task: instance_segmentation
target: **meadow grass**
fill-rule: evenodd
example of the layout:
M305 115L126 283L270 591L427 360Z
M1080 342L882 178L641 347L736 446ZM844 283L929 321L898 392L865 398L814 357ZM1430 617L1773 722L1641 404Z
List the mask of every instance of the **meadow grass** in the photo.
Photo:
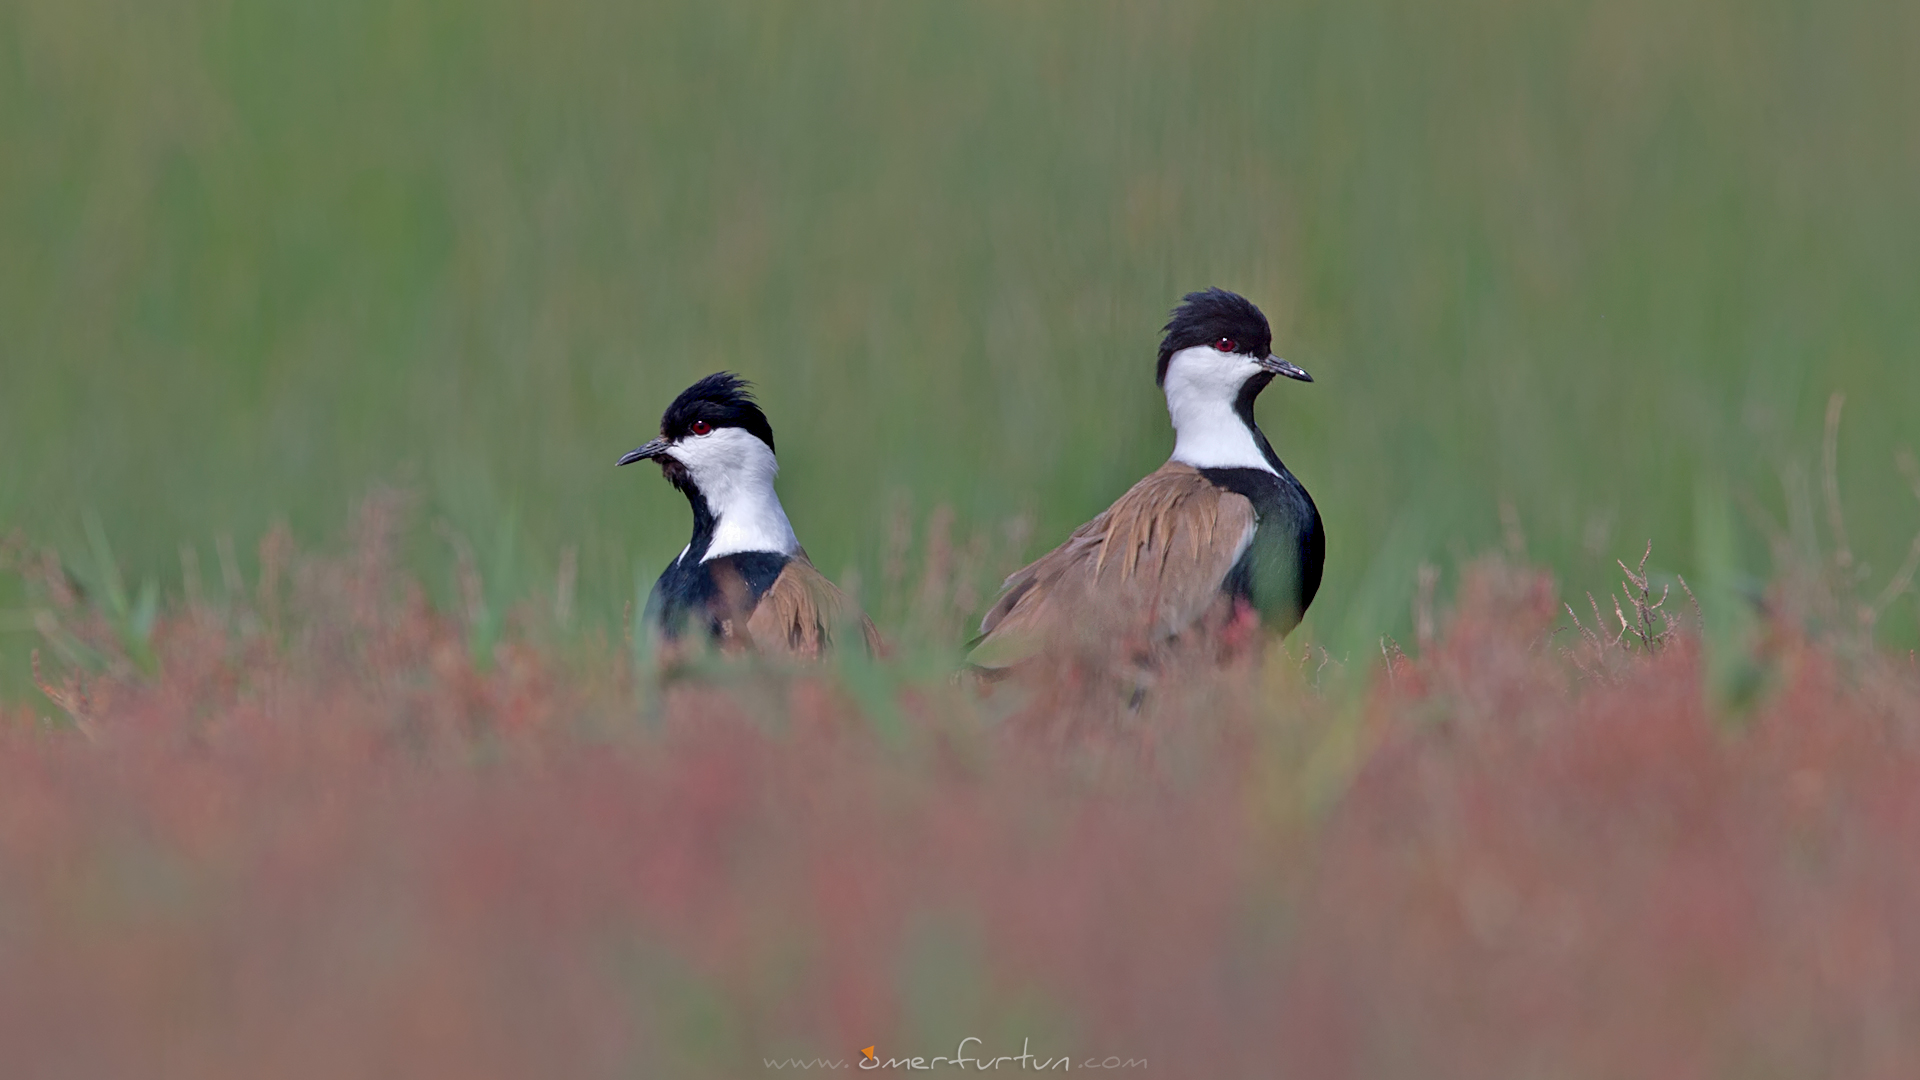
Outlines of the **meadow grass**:
M1326 585L1304 632L1349 657L1409 628L1406 602L1422 562L1447 568L1499 538L1505 505L1536 559L1582 589L1608 581L1614 559L1659 536L1658 573L1703 572L1695 511L1703 488L1733 499L1727 560L1764 577L1763 517L1785 531L1803 492L1817 508L1817 437L1829 393L1850 394L1838 465L1860 562L1887 574L1920 520L1892 466L1919 400L1919 98L1910 58L1920 30L1912 5L1861 3L1305 3L889 5L350 2L331 4L16 0L0 11L0 517L85 562L92 513L137 590L182 595L181 544L210 569L225 535L244 564L275 521L318 537L377 481L419 490L509 597L545 582L573 549L581 617L606 627L684 541L684 510L666 486L610 462L649 434L664 403L695 377L725 367L757 380L779 436L788 508L827 572L880 576L891 520L951 506L959 537L1026 520L1027 556L1056 541L1162 459L1171 442L1149 365L1162 315L1183 291L1215 282L1247 293L1273 317L1281 350L1319 380L1268 392L1261 418L1325 511L1331 543ZM0 595L0 698L30 694L16 585ZM428 532L410 555L442 603L456 593L454 547ZM1914 610L1903 601L1883 621L1888 640L1914 643Z

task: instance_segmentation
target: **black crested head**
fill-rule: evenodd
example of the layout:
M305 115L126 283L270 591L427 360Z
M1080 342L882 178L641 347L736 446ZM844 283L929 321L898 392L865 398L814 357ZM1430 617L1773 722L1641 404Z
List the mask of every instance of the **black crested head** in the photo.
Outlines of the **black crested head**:
M1231 347L1226 350L1264 359L1271 351L1271 331L1266 318L1259 308L1242 296L1216 287L1187 294L1175 309L1165 327L1159 351L1156 382L1163 385L1172 354L1187 348L1226 341Z
M696 422L703 422L712 428L733 427L742 429L760 439L770 451L774 450L774 439L769 421L752 396L749 383L730 373L719 372L701 379L679 395L663 414L660 431L663 439L674 441L689 437Z

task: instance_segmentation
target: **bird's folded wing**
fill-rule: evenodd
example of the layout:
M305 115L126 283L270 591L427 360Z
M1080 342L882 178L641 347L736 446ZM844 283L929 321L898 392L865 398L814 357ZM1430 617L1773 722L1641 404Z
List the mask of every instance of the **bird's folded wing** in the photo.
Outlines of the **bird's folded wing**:
M772 584L760 598L747 622L747 631L756 649L763 653L817 658L824 647L831 645L835 630L857 622L870 653L878 653L881 647L877 631L870 619L800 553L790 559Z
M985 615L970 661L981 667L1005 667L1066 636L1106 640L1144 635L1156 639L1179 633L1205 613L1218 596L1225 577L1250 543L1257 519L1249 499L1215 485L1190 466L1171 461L1136 484L1103 513L1074 532L1065 543L1008 578L1001 597Z

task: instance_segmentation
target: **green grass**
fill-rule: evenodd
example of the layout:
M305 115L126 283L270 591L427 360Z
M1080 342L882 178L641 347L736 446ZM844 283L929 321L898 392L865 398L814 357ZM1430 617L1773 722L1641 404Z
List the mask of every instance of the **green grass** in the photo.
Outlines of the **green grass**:
M1693 571L1695 495L1704 476L1787 521L1782 469L1813 476L1827 395L1849 393L1839 472L1856 550L1884 578L1920 521L1892 461L1920 404L1919 7L1804 2L1025 4L689 4L12 0L0 12L0 522L85 559L95 512L135 594L148 578L177 594L182 542L210 568L217 534L250 543L281 517L306 539L330 536L370 482L397 479L473 541L507 593L549 580L563 545L579 545L582 611L607 621L685 540L685 506L656 476L611 467L691 379L724 366L758 381L779 435L788 509L818 562L878 581L889 512L951 504L969 529L1031 513L1036 551L1097 510L1163 457L1172 442L1150 372L1158 325L1180 292L1213 283L1247 292L1273 317L1279 348L1319 381L1269 392L1261 419L1327 515L1331 561L1308 633L1349 650L1403 626L1414 566L1498 543L1501 502L1511 503L1536 558L1584 588L1652 536L1663 570ZM26 633L0 617L0 696L19 695ZM1762 572L1766 548L1744 518L1737 557ZM1883 633L1911 644L1915 611L1903 602Z

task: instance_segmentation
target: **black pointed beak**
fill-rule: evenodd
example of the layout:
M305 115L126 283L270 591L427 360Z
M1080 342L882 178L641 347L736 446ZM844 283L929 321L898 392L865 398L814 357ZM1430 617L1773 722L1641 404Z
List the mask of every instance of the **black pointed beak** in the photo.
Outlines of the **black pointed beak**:
M1270 372L1303 382L1313 382L1311 375L1303 369L1275 355L1270 355L1263 360L1257 361L1260 367Z
M655 439L623 455L617 462L617 466L622 466L644 460L657 459L665 457L670 444L664 439Z

